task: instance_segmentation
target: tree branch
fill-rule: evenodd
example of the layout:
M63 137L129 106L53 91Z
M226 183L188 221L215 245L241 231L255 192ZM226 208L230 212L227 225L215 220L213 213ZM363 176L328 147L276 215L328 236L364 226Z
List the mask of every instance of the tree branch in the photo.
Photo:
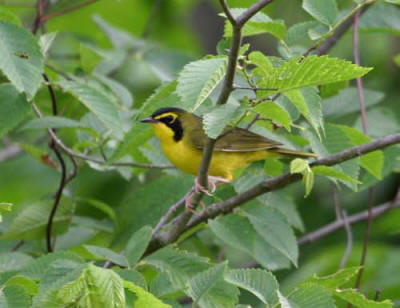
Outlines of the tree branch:
M180 233L196 226L199 224L217 216L221 214L226 214L232 212L233 209L265 193L277 190L301 179L301 175L285 173L279 176L267 179L256 185L252 188L223 202L215 203L209 206L199 215L191 219L182 229L179 233L174 233L174 238L167 231L166 233L154 236L152 246L149 248L151 251L174 241ZM321 165L332 166L340 163L371 152L377 150L396 144L400 143L400 132L399 134L389 135L369 143L347 149L343 151L324 158L322 158L310 164L311 167ZM181 224L184 213L179 216L175 220L177 224Z
M74 6L72 6L63 10L61 10L58 12L51 13L40 18L40 24L42 24L53 18L61 16L77 10L81 8L85 7L99 1L100 0L91 0L84 2Z
M303 236L298 239L298 245L302 246L303 245L311 243L320 239L324 237L345 226L345 220L337 220L316 230ZM385 203L379 206L372 208L372 213L373 219L377 217L392 209L400 207L400 194L398 194L394 200ZM358 222L363 221L368 219L368 210L364 211L347 217L347 221L350 225Z

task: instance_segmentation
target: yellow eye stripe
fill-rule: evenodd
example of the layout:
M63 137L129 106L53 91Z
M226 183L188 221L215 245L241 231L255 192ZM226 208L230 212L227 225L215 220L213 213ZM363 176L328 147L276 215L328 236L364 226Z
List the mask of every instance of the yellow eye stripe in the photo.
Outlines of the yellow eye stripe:
M153 119L157 120L170 116L174 117L173 118L173 121L172 119L171 123L175 121L178 116L177 115L177 114L171 112L167 112L169 113L165 113L157 116Z

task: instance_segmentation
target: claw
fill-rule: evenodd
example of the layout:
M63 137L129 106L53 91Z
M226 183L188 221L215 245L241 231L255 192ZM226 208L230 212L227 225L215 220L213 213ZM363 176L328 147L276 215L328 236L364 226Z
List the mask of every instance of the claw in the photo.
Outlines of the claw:
M192 212L194 214L196 213L195 210L194 206L192 204L192 200L194 193L194 191L190 192L185 198L185 206L186 210Z
M198 192L200 191L209 196L213 196L212 195L213 190L211 193L198 182L198 178L196 176L194 183L195 181L195 191Z

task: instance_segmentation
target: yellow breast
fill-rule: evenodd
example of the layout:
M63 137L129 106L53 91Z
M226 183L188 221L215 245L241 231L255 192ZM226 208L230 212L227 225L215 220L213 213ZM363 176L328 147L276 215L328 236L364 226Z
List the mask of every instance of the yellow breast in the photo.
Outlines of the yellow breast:
M161 124L153 124L155 135L159 138L163 152L173 165L185 172L196 175L198 172L202 157L202 151L194 147L185 135L180 141L176 142L173 138L173 132ZM209 175L220 177L222 177L230 181L233 179L233 174L236 169L244 168L252 162L265 159L269 154L265 151L243 152L229 152L215 151L213 155L209 170Z

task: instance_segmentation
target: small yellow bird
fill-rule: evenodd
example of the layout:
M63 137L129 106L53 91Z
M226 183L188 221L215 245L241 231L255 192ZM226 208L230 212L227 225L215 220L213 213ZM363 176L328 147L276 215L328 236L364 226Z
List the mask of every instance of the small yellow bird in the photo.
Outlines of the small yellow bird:
M140 120L144 123L149 123L153 126L155 134L159 139L164 153L174 166L188 173L195 175L197 174L203 155L202 151L207 139L207 137L202 126L202 119L191 113L179 108L162 108L154 112L150 117ZM285 156L310 158L317 156L312 153L302 152L281 148L279 143L244 129L235 127L227 127L218 139L215 144L214 150L209 169L209 179L211 183L220 182L232 182L234 171L247 166L253 162L267 159L269 157L278 157ZM199 185L195 180L197 189L206 192L206 190Z

